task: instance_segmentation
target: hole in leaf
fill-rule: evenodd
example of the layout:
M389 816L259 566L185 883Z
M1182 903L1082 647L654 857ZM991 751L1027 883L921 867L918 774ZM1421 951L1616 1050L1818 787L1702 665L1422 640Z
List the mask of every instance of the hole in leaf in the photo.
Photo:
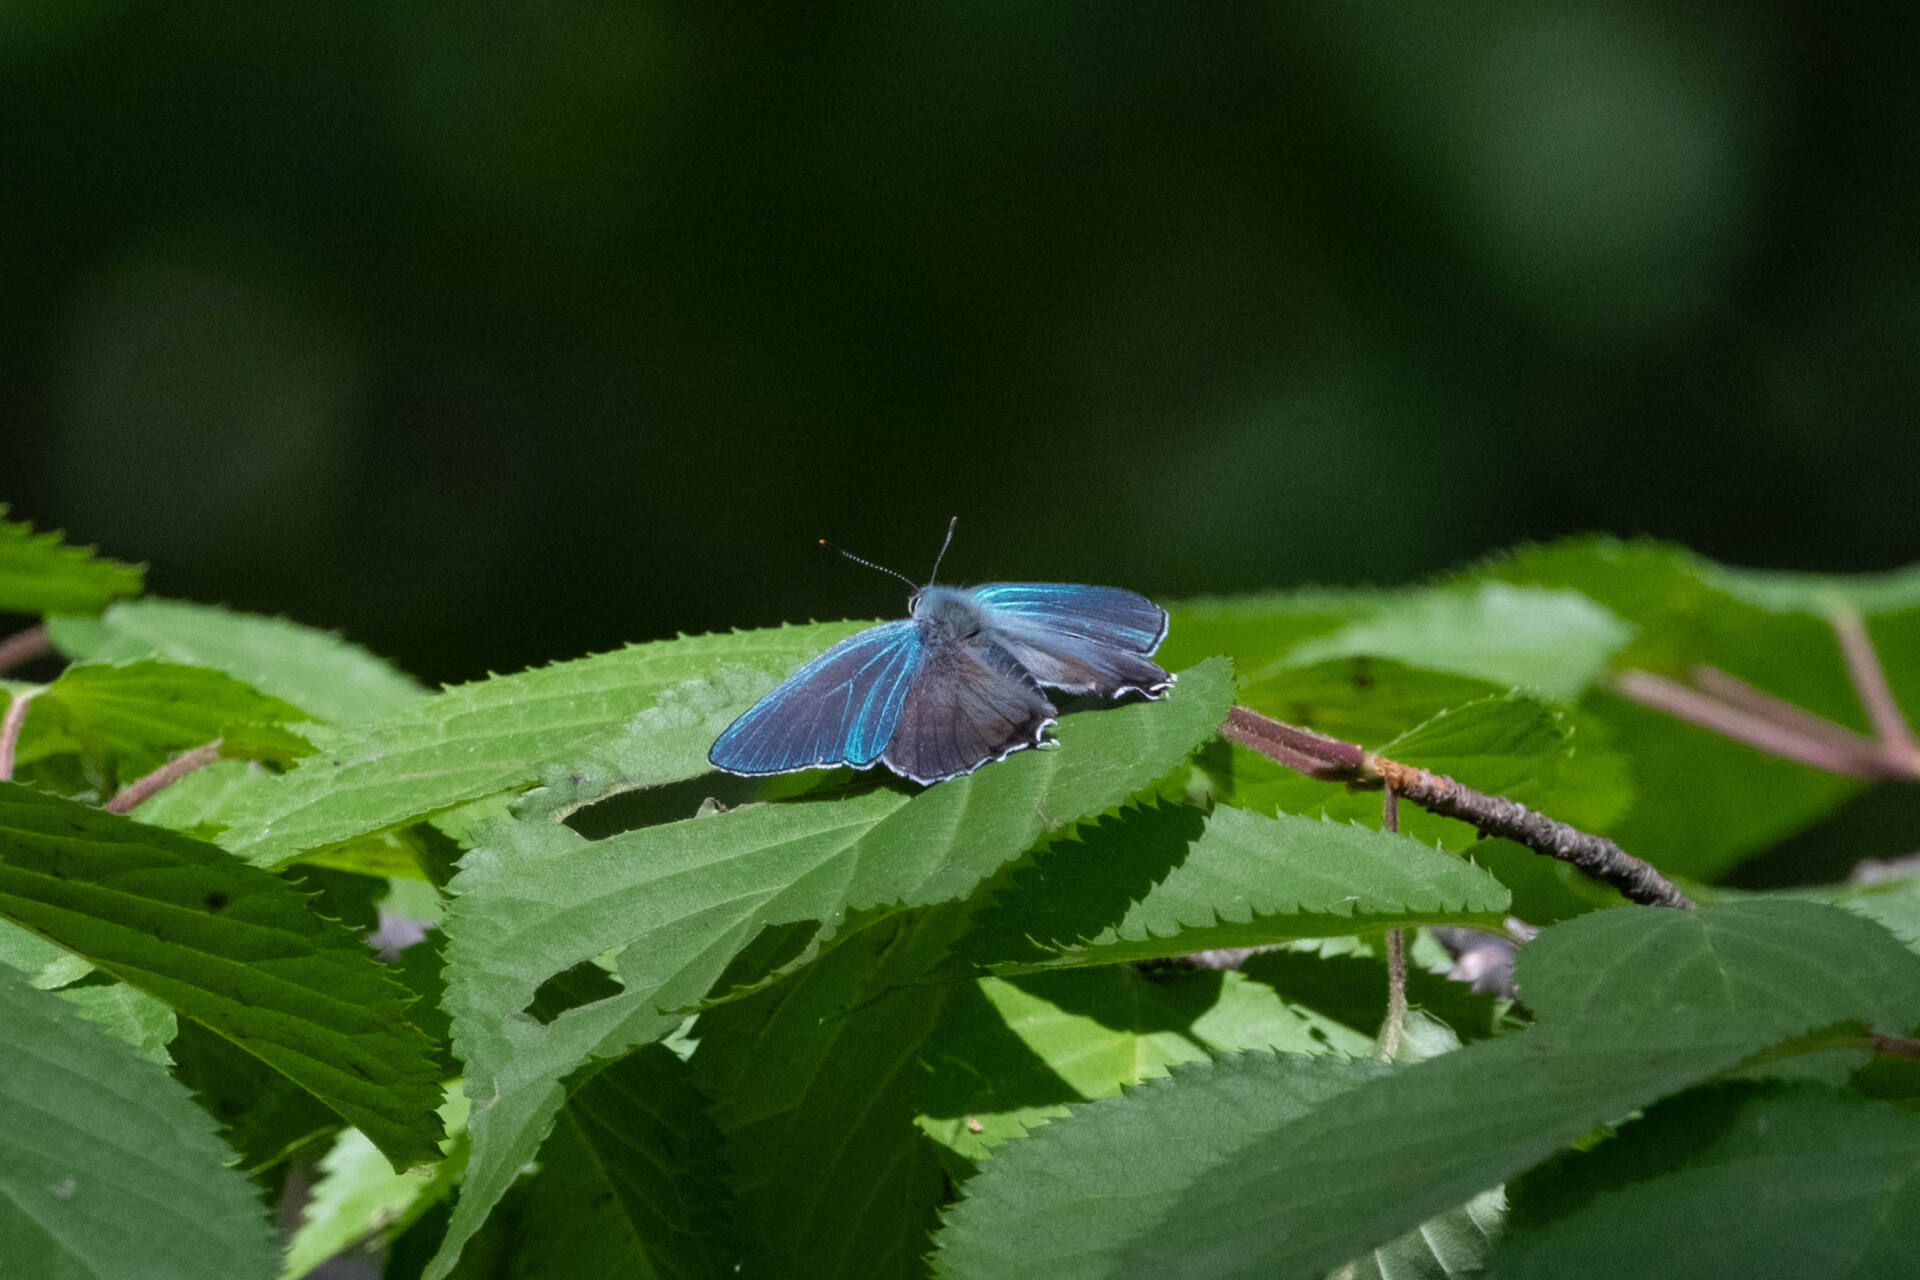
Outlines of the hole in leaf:
M617 995L625 989L618 981L594 960L585 960L550 978L538 988L527 1010L541 1025L549 1024L566 1012Z

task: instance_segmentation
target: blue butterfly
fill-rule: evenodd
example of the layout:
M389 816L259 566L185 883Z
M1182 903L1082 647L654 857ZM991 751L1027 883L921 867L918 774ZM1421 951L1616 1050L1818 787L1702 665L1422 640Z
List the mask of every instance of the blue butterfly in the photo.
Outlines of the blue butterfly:
M1167 612L1137 593L1115 588L1071 584L995 583L968 589L930 584L912 592L908 619L880 624L842 641L794 672L720 734L709 751L710 763L730 773L761 776L844 764L864 770L878 763L917 783L929 784L967 773L1019 750L1040 745L1058 713L1041 687L1113 698L1132 692L1156 698L1176 679L1149 659L1168 632Z

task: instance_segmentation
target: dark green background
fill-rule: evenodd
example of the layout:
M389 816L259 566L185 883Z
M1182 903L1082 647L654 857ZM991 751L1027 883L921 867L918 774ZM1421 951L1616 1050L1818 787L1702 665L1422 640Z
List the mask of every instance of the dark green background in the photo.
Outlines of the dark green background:
M430 678L461 678L680 631L899 610L905 589L819 552L820 535L921 578L949 514L963 517L948 576L1102 580L1169 596L1318 582L1399 581L1519 539L1589 528L1672 537L1733 562L1857 569L1920 559L1920 63L1910 7L1835 3L1709 5L1325 0L1270 5L507 3L470 5L12 0L0 10L0 281L0 490L20 514L154 565L154 589L337 625Z

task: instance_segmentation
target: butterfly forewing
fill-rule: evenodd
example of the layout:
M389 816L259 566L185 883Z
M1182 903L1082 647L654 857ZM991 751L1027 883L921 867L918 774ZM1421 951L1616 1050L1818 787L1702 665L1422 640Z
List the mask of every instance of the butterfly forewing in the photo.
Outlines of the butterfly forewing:
M842 764L865 768L878 760L892 738L925 656L912 620L902 620L878 625L841 642L791 675L721 734L708 753L711 764L737 774L764 775Z

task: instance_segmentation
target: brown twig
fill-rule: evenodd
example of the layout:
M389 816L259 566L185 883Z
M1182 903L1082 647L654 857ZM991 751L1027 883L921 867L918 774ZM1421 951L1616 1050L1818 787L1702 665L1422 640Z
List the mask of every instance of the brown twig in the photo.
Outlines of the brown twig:
M1880 1034L1872 1034L1871 1039L1871 1046L1876 1052L1920 1060L1920 1040L1911 1037Z
M9 702L4 715L0 717L0 781L12 780L17 746L30 702L43 690L35 688L16 693Z
M1222 735L1308 776L1327 781L1353 781L1363 768L1366 754L1360 746L1286 724L1240 706L1233 706L1222 728Z
M1628 854L1611 840L1582 832L1513 801L1475 791L1450 778L1374 755L1357 745L1299 729L1236 705L1222 728L1223 736L1311 776L1357 787L1386 786L1398 796L1431 811L1468 822L1487 835L1503 837L1579 868L1587 876L1613 887L1634 902L1689 909L1696 905L1652 866Z
M102 807L107 813L126 814L141 803L186 775L219 759L221 739L215 740L186 751L130 784L112 797Z
M1696 688L1712 696L1810 738L1818 739L1866 756L1873 756L1878 750L1873 739L1761 690L1711 664L1698 664L1689 672Z
M1702 691L1643 670L1626 670L1613 677L1613 688L1624 697L1779 757L1843 775L1872 779L1888 776L1878 746L1872 740L1824 720L1825 729L1816 735L1805 732L1797 725L1784 723Z
M1920 780L1920 743L1892 694L1863 619L1853 610L1840 608L1830 618L1851 679L1876 735L1869 737L1760 690L1715 667L1703 664L1691 670L1692 686L1641 670L1625 670L1614 677L1613 688L1621 695L1770 754L1833 773L1871 780Z
M33 626L0 640L0 674L51 652L52 646L46 626L42 624Z
M1897 767L1903 766L1906 776L1920 777L1920 743L1893 695L1863 618L1852 609L1838 608L1830 619L1855 689L1878 739L1878 745L1888 764Z
M1397 1057L1404 1034L1407 1015L1405 939L1402 930L1395 928L1386 931L1386 956L1389 982L1386 1020L1380 1037L1379 1056L1390 1063ZM1390 782L1383 787L1382 830L1389 832L1398 832L1398 791Z

